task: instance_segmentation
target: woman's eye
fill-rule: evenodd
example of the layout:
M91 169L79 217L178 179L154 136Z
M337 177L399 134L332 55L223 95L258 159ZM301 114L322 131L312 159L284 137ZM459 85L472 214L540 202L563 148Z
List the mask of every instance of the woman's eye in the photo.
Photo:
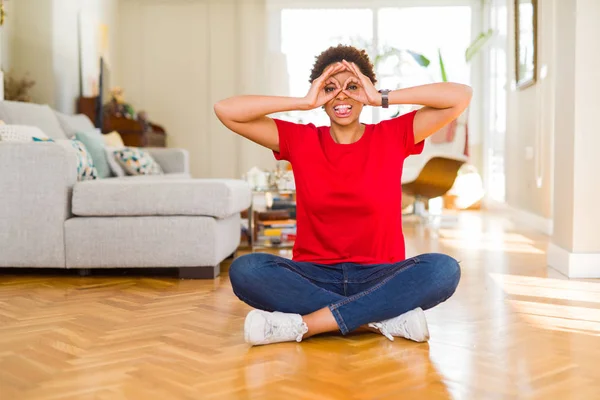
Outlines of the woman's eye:
M349 90L357 90L358 88L358 86L353 84L354 85L350 85L346 88Z
M326 87L325 90L326 93L332 92L334 89L334 87L332 86L328 86L330 87Z

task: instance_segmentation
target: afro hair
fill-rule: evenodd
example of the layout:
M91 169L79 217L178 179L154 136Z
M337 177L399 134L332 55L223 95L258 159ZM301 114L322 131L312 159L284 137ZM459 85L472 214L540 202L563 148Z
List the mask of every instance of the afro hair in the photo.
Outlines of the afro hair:
M356 64L362 73L370 79L374 85L377 81L374 71L374 67L370 60L368 55L365 50L360 50L352 46L344 45L337 45L339 46L329 48L318 55L312 69L309 81L311 83L319 77L329 65L345 60L351 63Z

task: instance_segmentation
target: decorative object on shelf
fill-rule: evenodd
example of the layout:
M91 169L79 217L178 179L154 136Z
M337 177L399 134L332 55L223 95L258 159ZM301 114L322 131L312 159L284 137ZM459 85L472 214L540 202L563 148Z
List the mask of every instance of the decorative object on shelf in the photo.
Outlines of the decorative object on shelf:
M517 88L522 90L535 84L537 77L537 55L538 51L537 38L537 0L514 0L515 28L515 52L516 84Z
M262 170L257 167L253 167L243 175L242 179L246 181L254 191L270 191L274 190L283 191L295 191L295 183L293 173L290 167L283 162L278 162L275 169L272 171L266 171Z
M244 176L243 178L250 186L253 190L264 190L268 189L268 185L269 181L268 177L268 173L262 170L257 167L252 167Z
M116 87L111 90L111 99L103 106L103 110L105 117L122 117L130 119L135 119L136 117L135 112L132 106L125 102L123 89L119 87Z
M150 130L152 129L151 125L152 125L148 117L148 115L146 111L139 111L137 114L137 121L141 123L145 130Z
M4 0L0 0L0 26L2 26L4 25L7 14L5 10Z
M33 80L29 79L27 74L22 78L15 78L11 72L4 73L4 100L11 101L27 102L31 102L33 100L29 94L29 90L37 83Z
M122 138L125 146L136 147L166 147L166 130L161 126L153 123L149 120L148 115L145 111L141 111L136 114L133 106L125 102L123 89L116 87L111 90L111 99L102 108L102 114L100 119L98 114L99 104L102 100L103 96L87 97L80 97L78 103L78 112L86 115L93 121L100 121L98 126L101 126L102 133L118 132Z

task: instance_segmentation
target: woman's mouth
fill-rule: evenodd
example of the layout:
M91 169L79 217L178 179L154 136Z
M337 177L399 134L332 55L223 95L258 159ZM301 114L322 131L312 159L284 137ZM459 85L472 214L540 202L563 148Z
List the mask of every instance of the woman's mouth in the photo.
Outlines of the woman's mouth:
M333 109L336 117L343 118L349 117L352 113L352 106L350 105L345 104L336 105Z

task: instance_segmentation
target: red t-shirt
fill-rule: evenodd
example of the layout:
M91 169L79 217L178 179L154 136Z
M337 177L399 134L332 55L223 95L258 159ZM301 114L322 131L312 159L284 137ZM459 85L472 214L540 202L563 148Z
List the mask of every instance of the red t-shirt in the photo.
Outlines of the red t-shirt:
M292 165L296 187L297 238L293 250L293 260L325 264L348 262L364 264L394 263L405 259L405 244L402 230L401 179L404 160L409 155L422 153L424 143L414 144L413 120L416 110L407 114L375 124L367 124L363 135L357 142L350 144L337 144L331 136L329 127L316 127L312 124L298 124L275 119L279 134L279 152L273 152L276 159L289 161Z

